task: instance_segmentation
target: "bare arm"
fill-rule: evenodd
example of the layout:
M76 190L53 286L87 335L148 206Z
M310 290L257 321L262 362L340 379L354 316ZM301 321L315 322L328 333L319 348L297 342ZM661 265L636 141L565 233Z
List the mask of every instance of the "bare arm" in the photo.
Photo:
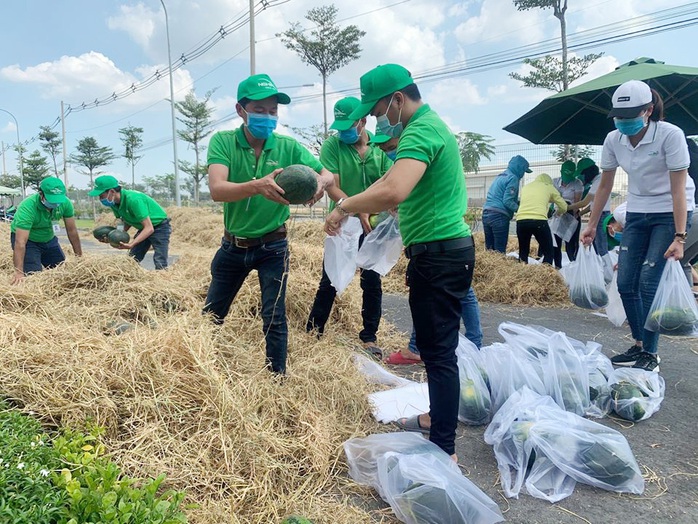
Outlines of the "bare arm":
M671 191L673 203L673 212L675 228L675 232L686 232L687 209L686 204L686 183L687 169L679 171L670 172L670 177ZM672 243L664 254L665 258L673 257L677 260L683 259L685 240L675 237Z
M212 199L218 202L236 202L256 195L260 195L269 200L282 204L288 205L290 203L282 197L283 191L276 183L274 179L283 169L278 169L263 178L241 183L231 182L228 180L229 170L227 166L220 164L209 164L208 174L209 186Z
M15 242L13 255L14 273L11 282L13 284L17 284L23 280L25 276L24 271L24 259L26 251L26 246L29 234L29 230L26 230L17 228L15 232Z
M73 251L76 256L82 256L82 250L79 235L74 217L64 218L64 222L68 238L72 247Z
M579 201L568 206L568 211L574 211L582 209L590 203L594 199L594 195L590 191L583 199Z
M120 243L119 249L130 249L144 241L154 232L154 227L150 218L151 217L146 217L141 223L143 227L136 235L133 240L129 243Z

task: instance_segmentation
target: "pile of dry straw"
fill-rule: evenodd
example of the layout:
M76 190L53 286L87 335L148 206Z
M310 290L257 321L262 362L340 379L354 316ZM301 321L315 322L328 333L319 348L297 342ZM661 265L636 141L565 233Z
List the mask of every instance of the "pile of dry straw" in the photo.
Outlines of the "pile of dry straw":
M10 286L11 254L7 240L0 244L0 268L7 277L0 279L0 392L52 424L78 426L89 419L107 427L107 444L117 462L132 476L143 477L167 473L169 486L187 490L188 502L200 505L187 513L193 523L276 522L290 514L303 514L319 523L392 522L383 512L365 510L351 503L359 489L347 480L341 444L349 438L382 430L372 419L366 396L370 389L351 361L360 327L361 293L356 280L336 302L325 338L320 342L303 331L321 272L323 236L319 222L292 221L289 226L292 250L287 299L289 323L289 375L281 381L263 369L264 342L261 332L259 289L255 277L247 280L222 328L217 328L200 313L210 276L208 268L222 231L222 216L188 209L170 210L174 230L171 250L182 258L166 272L146 272L121 252L113 256L86 254L82 258L70 257L61 267L32 276L19 286ZM534 303L532 295L560 300L564 286L554 294L550 283L555 271L523 266L479 250L475 285L481 299ZM385 347L396 349L406 342L404 336L383 322L378 338ZM385 281L386 291L404 292L404 259ZM0 226L0 236L9 237L7 226Z

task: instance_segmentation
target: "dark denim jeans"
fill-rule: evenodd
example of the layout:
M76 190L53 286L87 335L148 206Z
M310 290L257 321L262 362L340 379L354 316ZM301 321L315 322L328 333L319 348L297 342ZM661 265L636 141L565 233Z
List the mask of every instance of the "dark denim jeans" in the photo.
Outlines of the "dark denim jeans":
M593 243L594 247L596 251L599 256L603 256L608 253L608 237L606 229L603 224L604 220L611 213L608 211L602 211L596 229L595 237Z
M517 237L519 244L519 260L527 264L530 251L531 236L535 237L539 245L539 249L538 254L543 256L543 263L552 264L553 260L553 253L552 234L547 220L524 219L517 221L516 226Z
M659 333L645 330L644 326L664 268L665 262L664 254L673 240L675 232L673 213L640 213L628 212L621 242L618 266L618 288L634 340L642 340L644 352L656 354ZM692 213L688 212L688 223L690 223Z
M152 245L154 251L153 256L155 270L166 269L168 265L168 251L171 232L171 227L170 220L167 219L154 228L154 232L144 241L129 250L129 255L134 258L137 262L141 262Z
M283 239L245 249L234 246L231 242L224 240L211 263L212 280L208 291L203 313L213 313L215 322L221 325L245 279L252 270L257 269L262 297L262 312L263 328L266 344L266 364L275 372L284 374L286 367L288 328L286 319L285 300L287 277L289 264L287 239Z
M470 287L467 293L461 301L461 316L465 329L465 336L479 349L481 348L483 335L482 334L480 319L480 309L474 289ZM410 340L408 346L409 351L415 354L419 355L419 350L416 344L416 336L414 328L413 328Z
M382 294L381 275L371 270L360 269L360 285L363 292L361 313L363 322L363 328L359 334L360 340L365 343L372 343L377 341L376 335L382 314ZM336 291L324 269L324 262L322 276L306 325L306 331L316 330L320 335L324 333L325 326L329 318L336 295Z
M407 270L407 281L409 288L409 303L416 335L417 346L421 351L420 355L425 366L428 383L431 421L430 440L450 455L454 453L460 388L455 350L458 344L458 336L462 310L461 302L467 293L471 283L475 262L475 251L473 247L438 253L423 253L410 259Z
M505 253L508 240L510 223L510 218L505 214L490 210L484 210L482 217L482 221L485 237L485 245L486 249Z
M49 241L44 243L27 240L23 266L23 270L25 274L43 271L42 268L53 268L65 260L65 256L56 236ZM12 232L10 237L12 250L14 250L16 234Z

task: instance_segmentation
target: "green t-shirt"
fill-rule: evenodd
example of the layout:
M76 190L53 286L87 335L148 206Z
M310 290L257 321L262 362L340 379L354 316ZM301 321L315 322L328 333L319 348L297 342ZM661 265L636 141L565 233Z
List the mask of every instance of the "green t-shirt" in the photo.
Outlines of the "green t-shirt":
M334 134L325 140L320 151L320 160L323 166L331 172L339 175L340 185L341 190L349 197L365 191L369 186L383 176L392 165L392 162L381 149L374 145L370 145L362 158L354 146L344 143ZM330 202L330 210L334 208L334 202Z
M142 221L149 217L154 227L163 222L167 217L165 210L151 197L138 191L122 189L119 205L111 208L115 216L121 219L127 224L139 230L143 229Z
M273 133L265 142L259 159L257 159L253 148L249 145L242 127L238 129L218 132L213 135L208 146L208 165L219 164L226 166L229 170L228 181L236 183L243 183L262 178L278 168L282 168L295 164L304 164L319 173L323 168L322 164L305 148L293 138ZM260 195L256 195L243 200L224 203L224 224L227 231L236 236L247 238L258 238L280 227L290 216L289 206L273 202Z
M11 224L11 232L16 232L16 229L29 230L29 240L33 242L45 243L53 239L55 236L53 229L53 221L74 217L74 208L72 202L68 200L61 204L55 209L51 210L47 209L41 202L40 196L38 193L28 197L19 204Z
M396 159L411 158L425 163L427 167L422 177L407 198L399 206L399 225L404 245L409 246L415 244L471 236L470 227L463 221L467 208L466 183L460 154L456 138L450 129L428 105L424 104L417 110L408 123L399 139Z

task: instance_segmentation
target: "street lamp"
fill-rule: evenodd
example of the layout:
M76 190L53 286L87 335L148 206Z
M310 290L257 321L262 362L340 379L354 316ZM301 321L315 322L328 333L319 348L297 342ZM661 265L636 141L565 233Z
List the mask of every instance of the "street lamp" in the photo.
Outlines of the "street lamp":
M20 176L21 188L21 193L23 199L25 196L24 180L23 169L23 158L21 145L18 122L15 116L10 112L1 108L0 111L4 112L11 116L15 122L16 127L17 139L17 146L19 157Z
M172 129L173 143L174 167L175 199L176 206L181 206L181 202L179 182L179 171L178 166L177 143L175 111L175 106L173 84L173 77L171 52L168 13L164 1L160 0L165 14L167 40L168 54L169 76L169 81Z

